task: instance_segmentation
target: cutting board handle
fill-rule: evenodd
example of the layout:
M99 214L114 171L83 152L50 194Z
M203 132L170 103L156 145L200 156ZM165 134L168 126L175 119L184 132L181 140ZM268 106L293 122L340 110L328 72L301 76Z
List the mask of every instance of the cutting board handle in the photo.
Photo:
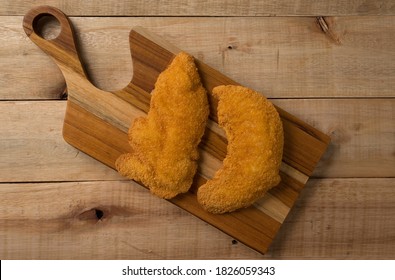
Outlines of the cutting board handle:
M78 54L75 42L74 32L71 23L65 14L58 9L50 6L38 6L27 12L23 20L23 27L26 34L36 45L53 58L61 70L67 82L70 71L67 70L72 68L72 72L77 73L87 80L87 76ZM53 39L45 39L40 35L38 24L39 20L46 16L52 16L59 22L61 30L58 36Z

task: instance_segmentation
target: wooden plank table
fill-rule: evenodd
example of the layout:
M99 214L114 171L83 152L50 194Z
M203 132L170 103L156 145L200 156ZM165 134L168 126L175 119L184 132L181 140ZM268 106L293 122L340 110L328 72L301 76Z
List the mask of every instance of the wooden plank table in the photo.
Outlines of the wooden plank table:
M395 259L395 47L395 3L391 1L305 1L295 4L289 1L227 1L226 5L220 1L174 1L157 5L155 1L108 1L102 5L94 5L87 1L34 1L34 5L50 4L70 15L78 37L78 43L91 80L103 90L114 90L124 87L130 80L132 69L129 50L128 33L133 26L139 25L159 35L240 83L262 92L277 105L331 136L331 144L267 253L262 255L173 205L151 195L142 187L127 181L114 171L66 144L61 135L65 106L65 84L57 65L27 38L22 28L22 17L33 5L28 1L6 1L0 7L0 259L251 259ZM50 23L46 32L51 35L57 27Z

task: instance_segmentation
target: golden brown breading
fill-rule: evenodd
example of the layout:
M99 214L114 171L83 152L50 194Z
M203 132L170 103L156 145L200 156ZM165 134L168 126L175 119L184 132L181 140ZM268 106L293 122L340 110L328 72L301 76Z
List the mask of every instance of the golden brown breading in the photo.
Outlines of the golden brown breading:
M219 86L213 89L213 94L218 100L218 115L219 125L224 128L228 141L227 154L223 162L223 167L217 171L213 179L208 181L198 189L198 202L208 211L214 213L221 213L230 212L240 208L247 207L263 196L269 189L280 183L279 169L282 160L283 142L283 131L281 119L273 104L260 94L250 89L240 86L227 85L229 86Z
M169 199L180 193L188 192L197 168L198 150L198 145L204 132L209 110L206 91L202 85L193 57L181 51L173 60L167 69L159 75L152 95L148 117L137 118L129 130L129 142L132 149L132 153L121 155L116 162L116 168L123 175L131 179L142 182L146 186L156 195L162 198Z

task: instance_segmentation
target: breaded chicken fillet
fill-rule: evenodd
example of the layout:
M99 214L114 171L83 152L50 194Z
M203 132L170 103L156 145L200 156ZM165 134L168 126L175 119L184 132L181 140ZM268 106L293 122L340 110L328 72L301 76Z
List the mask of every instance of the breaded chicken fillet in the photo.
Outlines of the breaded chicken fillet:
M224 128L228 141L227 154L223 162L222 168L216 172L213 179L208 181L198 189L197 197L200 204L208 211L214 213L225 213L249 206L264 195L269 189L280 183L279 169L282 160L283 148L283 129L280 117L273 104L260 94L250 89L240 86L227 85L229 86L219 86L213 89L213 94L218 100L218 115L219 125Z
M140 182L150 189L152 193L162 198L169 199L180 193L187 192L192 184L193 178L197 170L198 150L198 145L204 132L209 112L206 90L202 85L193 57L181 51L173 60L166 70L159 75L152 96L149 111L147 117L141 117L136 119L130 128L128 134L132 152L120 156L116 162L116 168L123 175L129 178Z

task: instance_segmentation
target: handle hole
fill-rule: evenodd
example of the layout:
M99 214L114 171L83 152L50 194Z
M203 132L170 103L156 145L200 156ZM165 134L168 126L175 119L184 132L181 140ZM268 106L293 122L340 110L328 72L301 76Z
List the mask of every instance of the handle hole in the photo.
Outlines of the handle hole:
M35 19L33 23L33 28L36 34L37 34L41 37L47 40L51 40L56 39L59 35L61 31L61 27L60 23L57 18L52 15L48 14L42 14Z

